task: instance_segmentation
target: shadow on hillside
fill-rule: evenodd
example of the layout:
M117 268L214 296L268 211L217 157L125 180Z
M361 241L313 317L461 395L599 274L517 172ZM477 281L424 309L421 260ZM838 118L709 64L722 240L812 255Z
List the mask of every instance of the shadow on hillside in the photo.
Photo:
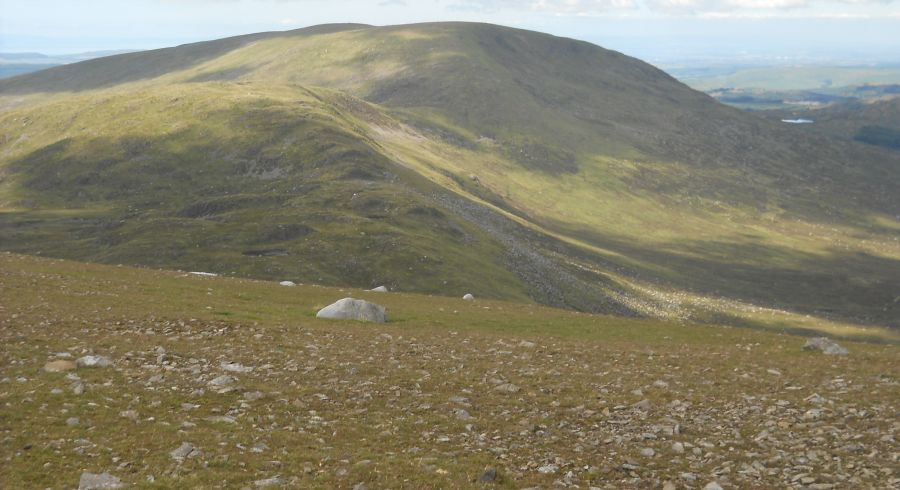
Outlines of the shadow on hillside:
M316 35L368 27L361 24L332 24L288 31L257 33L148 51L129 53L90 60L31 73L0 81L0 94L7 95L46 92L77 92L108 87L129 82L151 79L195 66L257 41L282 37L298 37Z
M587 261L600 264L640 279L713 297L738 300L752 304L851 322L900 328L900 302L897 295L900 290L900 260L858 252L851 253L832 248L825 256L781 247L761 244L749 236L744 243L713 241L681 241L664 248L646 246L634 241L558 225L552 228L591 244L622 254L642 265L637 269L627 264L611 264L609 260L573 247L566 251Z

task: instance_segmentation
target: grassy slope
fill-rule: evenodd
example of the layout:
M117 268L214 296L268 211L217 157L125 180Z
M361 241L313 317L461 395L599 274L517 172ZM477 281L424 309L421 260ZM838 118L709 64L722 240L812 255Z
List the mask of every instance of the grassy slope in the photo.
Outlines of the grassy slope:
M512 211L528 226L561 240L562 260L598 273L653 307L691 313L697 302L735 298L744 309L762 305L866 323L892 323L899 316L895 299L900 255L896 239L896 158L852 144L835 144L719 105L636 60L579 42L482 25L442 24L370 29L357 26L267 35L153 52L151 60L174 60L164 73L140 73L135 55L111 58L105 65L58 71L50 78L22 78L0 85L7 106L45 103L44 130L30 133L18 125L32 107L5 114L4 160L30 172L36 167L22 163L27 153L54 142L79 109L66 94L26 94L65 85L83 93L80 104L100 99L114 116L103 125L115 141L132 137L119 118L141 105L133 94L178 92L188 104L199 104L190 138L213 131L216 146L229 139L239 114L208 116L219 108L203 106L209 96L240 98L246 92L279 99L287 121L305 113L284 100L309 97L299 84L341 89L379 103L376 107L327 101L344 107L339 125L389 161L400 162L440 186ZM496 268L498 251L478 250L480 276L495 279L486 294L520 298L524 291ZM5 202L26 206L6 222L34 223L33 208L46 207L47 191L29 205L14 175L0 189ZM231 143L273 155L266 158L277 168L299 156L283 156L266 131L253 132ZM207 267L236 262L236 248L212 255L209 242L179 263L168 257L169 265ZM321 272L269 265L277 259L262 259L239 270L266 278L293 271L304 280L317 280ZM173 150L185 162L207 161L208 148L190 146L186 137ZM167 112L157 123L134 123L155 135L160 127L180 123L182 114ZM445 264L448 271L473 271L465 249ZM379 278L337 276L325 281L364 285ZM18 251L34 248L34 235L23 235ZM657 302L635 291L647 289L667 296ZM302 204L311 208L334 204L325 198ZM97 249L97 242L87 241L76 257ZM129 252L128 262L147 256L146 249ZM414 285L437 291L430 276ZM416 244L424 257L441 249ZM177 200L197 187L178 187ZM347 256L366 252L359 247L346 249ZM221 166L221 151L207 163ZM268 108L249 117L270 118ZM472 272L455 282L471 284ZM259 216L234 214L235 221ZM262 159L244 154L244 163ZM207 219L202 233L212 233ZM418 226L413 219L399 226Z
M439 210L425 196L433 184L389 162L368 145L349 119L341 116L326 99L337 94L298 90L241 87L240 91L213 82L113 95L85 95L31 109L25 131L32 136L11 149L26 156L7 169L28 176L13 198L20 206L3 214L6 247L51 255L115 263L136 263L255 276L373 287L382 284L401 289L462 294L470 289L505 297L526 298L518 281L500 266L500 247L473 227ZM285 256L257 257L244 255L256 251L281 251ZM0 124L19 124L18 114L7 115ZM65 137L54 144L41 136L61 134ZM65 127L58 127L60 114L66 114ZM127 117L140 106L141 118Z
M175 272L103 266L0 253L0 403L17 409L1 411L0 482L12 488L72 487L82 472L110 472L139 488L237 488L278 474L292 486L307 488L348 488L362 481L372 488L467 488L487 466L499 469L501 488L550 485L571 470L577 482L605 488L657 487L688 472L701 484L718 479L725 487L785 487L801 472L838 487L887 487L891 483L892 419L897 403L896 345L845 343L852 355L843 359L800 351L803 338L768 332L591 315L520 304L303 286L288 288L273 283L227 278L203 278ZM348 294L385 304L392 321L384 326L315 320L316 309ZM63 351L77 357L89 352L113 358L115 368L76 371L85 394L74 395L66 375L42 372L42 365ZM237 376L240 390L217 394L205 382L221 374L220 362L238 362L255 370ZM177 466L167 455L184 441L201 448L203 456ZM813 392L828 399L820 416L809 416ZM522 391L511 395L493 389L500 380L516 384ZM652 405L645 413L630 406L645 397ZM556 474L544 474L536 470L547 463L561 467ZM677 440L688 448L684 455L674 454L669 446ZM454 410L464 408L474 419L461 421ZM655 448L656 457L640 456L640 449ZM756 461L765 466L761 473L746 468ZM208 419L230 415L234 424ZM79 426L66 425L69 417L79 417Z

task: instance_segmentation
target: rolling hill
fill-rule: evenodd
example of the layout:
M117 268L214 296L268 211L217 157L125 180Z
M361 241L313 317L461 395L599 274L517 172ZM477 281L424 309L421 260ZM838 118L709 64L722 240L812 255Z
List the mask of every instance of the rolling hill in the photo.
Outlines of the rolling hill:
M86 61L0 81L0 247L6 250L109 263L129 263L322 284L372 287L383 283L399 290L532 301L582 310L792 329L816 329L860 335L877 326L896 327L900 312L900 198L900 156L888 150L811 133L724 106L641 61L584 42L485 24L446 23L399 26L328 25L294 31L258 34Z

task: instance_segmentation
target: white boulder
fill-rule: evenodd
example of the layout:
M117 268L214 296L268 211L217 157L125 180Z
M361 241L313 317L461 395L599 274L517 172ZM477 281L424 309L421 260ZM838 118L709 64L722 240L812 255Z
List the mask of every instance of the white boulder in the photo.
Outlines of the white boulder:
M472 301L475 299L473 295L469 293L468 293L463 296L463 299L468 301Z
M320 310L317 314L317 318L338 319L343 319L383 323L387 320L385 309L384 307L367 301L350 298L345 298Z
M370 291L375 292L389 292L388 288L386 286L382 285L370 290Z
M282 286L292 287L297 285L294 282L290 281L281 281L279 284Z

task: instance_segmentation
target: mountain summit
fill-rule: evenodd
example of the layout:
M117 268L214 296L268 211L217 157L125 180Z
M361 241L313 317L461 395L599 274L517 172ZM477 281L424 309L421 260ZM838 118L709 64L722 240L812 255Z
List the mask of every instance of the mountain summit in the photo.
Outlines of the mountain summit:
M128 263L356 287L388 286L399 290L535 301L575 309L749 325L777 321L794 328L872 324L898 326L900 281L899 156L884 149L815 135L722 105L639 60L580 41L486 24L439 23L383 27L347 24L257 34L91 60L0 81L0 228L2 249L109 263Z

